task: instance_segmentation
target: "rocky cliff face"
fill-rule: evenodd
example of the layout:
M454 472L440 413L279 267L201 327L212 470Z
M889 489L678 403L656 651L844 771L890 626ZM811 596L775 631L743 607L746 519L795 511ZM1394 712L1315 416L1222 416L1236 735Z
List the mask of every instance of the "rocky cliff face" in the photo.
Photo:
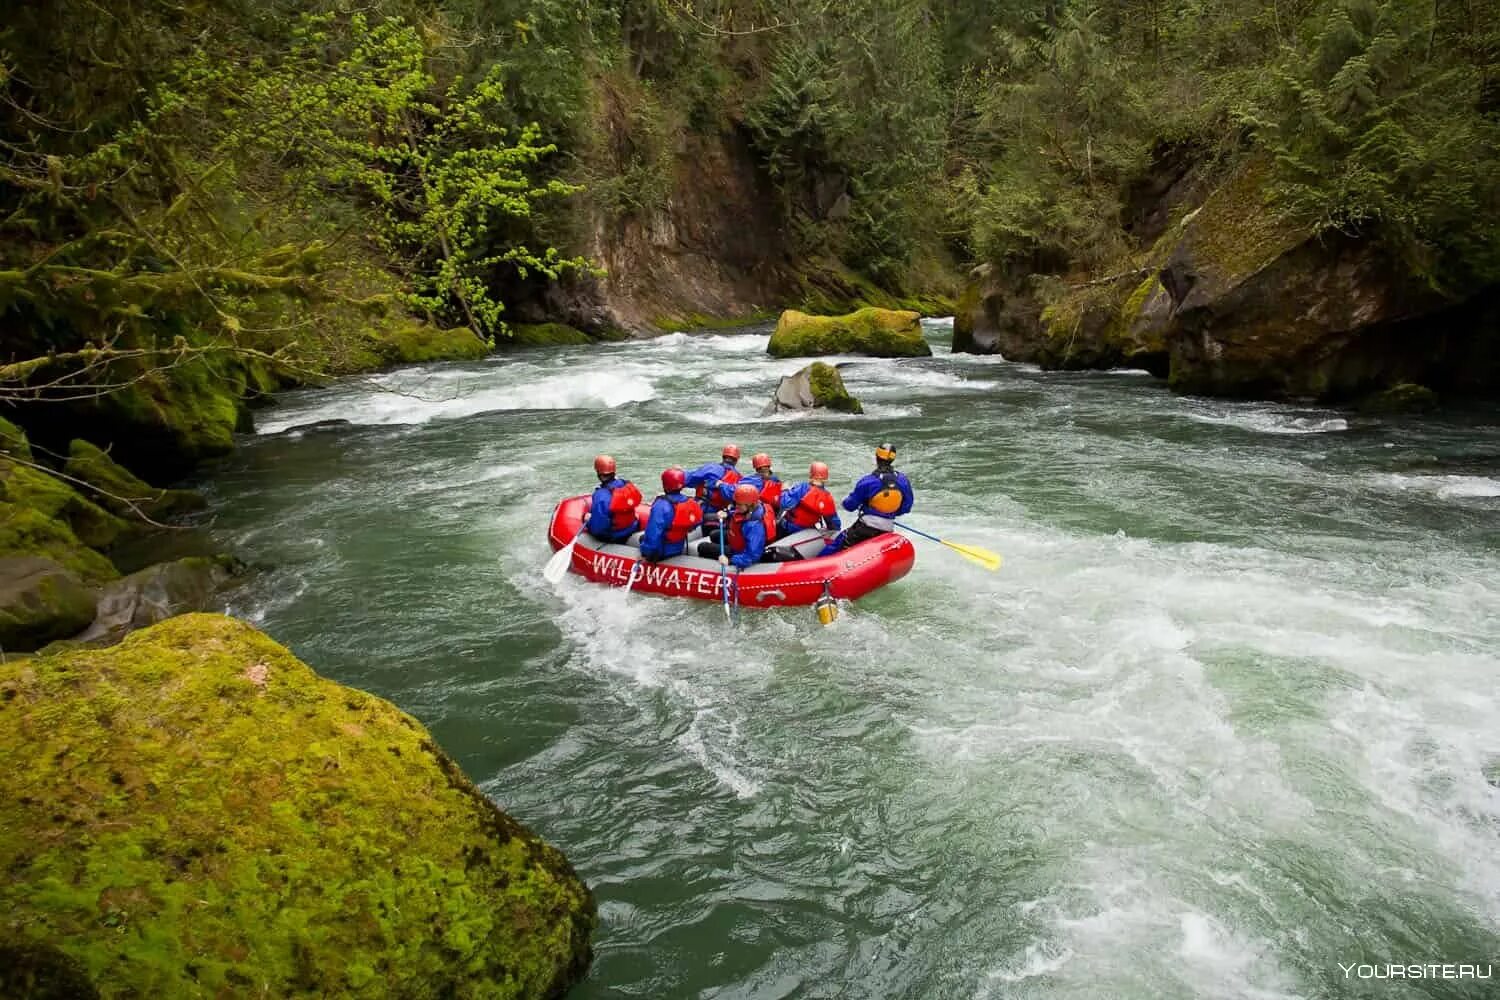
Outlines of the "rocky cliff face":
M1266 203L1267 166L1250 160L1194 206L1181 198L1182 183L1167 186L1163 198L1176 198L1177 223L1145 227L1156 238L1123 273L1100 280L1069 283L991 267L975 272L955 322L955 350L992 353L1053 368L1146 367L1182 391L1215 395L1346 400L1403 384L1421 383L1442 391L1480 392L1500 390L1500 292L1490 290L1456 303L1413 279L1374 242L1337 234L1315 236L1280 219ZM1160 214L1138 209L1150 221Z
M797 297L799 282L785 234L777 194L758 168L743 136L733 130L709 137L688 134L675 158L671 190L661 207L614 217L596 207L584 224L587 231L580 251L607 272L598 278L570 278L558 283L511 290L512 314L520 322L559 320L591 332L656 330L669 325L696 325L707 318L750 316L776 309Z

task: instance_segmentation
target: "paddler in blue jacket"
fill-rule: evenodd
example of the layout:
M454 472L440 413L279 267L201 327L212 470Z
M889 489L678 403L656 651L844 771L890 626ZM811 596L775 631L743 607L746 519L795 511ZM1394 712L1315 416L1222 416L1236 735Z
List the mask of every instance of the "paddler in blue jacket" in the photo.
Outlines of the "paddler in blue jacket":
M652 563L684 554L688 534L704 520L698 501L683 494L686 474L681 467L672 467L662 472L661 480L664 493L653 501L640 545L642 557Z
M753 485L742 483L735 488L732 512L725 525L727 552L719 547L717 523L705 528L713 539L699 542L696 552L700 557L719 560L721 564L731 564L740 569L753 565L762 559L770 533L774 532L774 516L769 508L761 502L758 488Z
M615 459L608 455L598 455L593 462L600 484L593 493L585 527L588 533L601 541L618 543L626 541L638 529L637 506L642 500L640 490L629 481L616 477L617 467Z
M894 530L893 519L909 512L914 504L912 487L906 475L893 469L896 453L893 445L887 443L877 446L875 452L876 466L873 472L863 477L841 504L846 511L858 511L859 516L850 527L836 536L819 555L828 555L863 541Z
M686 474L685 485L696 490L695 495L702 508L706 522L714 522L716 512L730 508L732 487L741 477L735 466L740 456L740 449L736 444L730 443L723 446L720 462L706 464ZM731 491L722 491L718 488L720 483L728 483Z

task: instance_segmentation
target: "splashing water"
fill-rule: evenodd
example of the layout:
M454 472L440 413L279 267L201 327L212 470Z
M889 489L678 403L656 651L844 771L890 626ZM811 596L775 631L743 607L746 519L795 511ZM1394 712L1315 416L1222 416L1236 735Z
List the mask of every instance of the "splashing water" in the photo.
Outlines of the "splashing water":
M415 369L285 397L211 484L222 539L274 570L257 577L235 606L326 674L388 697L423 720L490 796L568 853L601 900L596 964L574 996L1134 998L1494 997L1495 981L1370 981L1344 975L1339 963L1500 963L1500 791L1486 780L1500 754L1500 428L1493 412L1380 421L1327 410L1177 398L1144 376L1065 374L946 353L950 324L927 323L933 359L847 359L842 374L868 415L759 416L778 379L801 365L765 357L765 331L507 354L481 363ZM995 576L921 540L914 572L819 627L808 612L750 613L731 631L718 607L609 590L571 578L554 591L541 581L545 523L556 499L591 487L590 457L609 450L650 497L663 466L709 462L725 440L772 453L783 478L799 479L812 459L829 461L842 496L881 439L894 440L918 493L912 524L1007 556ZM313 433L279 433L323 419L350 423Z

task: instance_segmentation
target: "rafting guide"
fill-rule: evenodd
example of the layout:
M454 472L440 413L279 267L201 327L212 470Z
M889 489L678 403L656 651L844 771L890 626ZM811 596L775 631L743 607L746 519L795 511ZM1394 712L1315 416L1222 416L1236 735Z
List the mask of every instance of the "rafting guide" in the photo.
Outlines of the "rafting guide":
M723 602L731 620L739 607L813 606L824 625L836 618L836 601L856 599L905 577L916 561L913 546L897 529L936 541L994 572L1001 558L989 551L942 540L896 520L912 511L916 497L909 477L895 468L896 446L883 442L874 449L874 466L838 505L827 487L831 470L825 461L810 462L807 480L787 486L775 473L771 453L758 451L751 459L752 474L742 476L737 467L741 454L738 444L726 443L718 460L688 471L673 465L660 473L662 491L648 506L632 481L619 475L615 457L604 453L593 459L598 485L591 494L565 499L554 509L548 539L556 551L543 573L555 585L571 570L592 581L662 595ZM843 528L837 507L856 516L852 524Z

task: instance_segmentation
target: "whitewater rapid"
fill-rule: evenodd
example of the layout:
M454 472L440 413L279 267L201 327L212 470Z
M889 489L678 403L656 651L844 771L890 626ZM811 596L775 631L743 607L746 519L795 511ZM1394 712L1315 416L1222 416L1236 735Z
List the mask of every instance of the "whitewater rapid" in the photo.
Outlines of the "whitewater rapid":
M765 356L766 333L686 334L598 347L513 352L479 362L410 369L288 396L258 417L258 433L211 482L220 538L267 570L234 605L326 674L384 695L421 718L490 796L566 851L599 896L602 919L591 976L576 997L1492 997L1494 982L1360 980L1338 963L1500 962L1500 790L1486 780L1500 762L1500 412L1475 408L1427 418L1365 418L1333 409L1175 397L1143 372L1063 374L948 352L949 325L926 323L933 359L834 359L868 413L759 416L779 377L802 365ZM554 590L539 579L547 518L557 498L589 489L591 456L608 450L649 495L663 466L709 462L725 439L772 453L784 478L824 459L844 491L888 438L917 489L914 525L1002 552L1006 565L994 575L924 543L912 574L819 627L808 612L747 613L734 631L714 606L629 595L570 579Z

